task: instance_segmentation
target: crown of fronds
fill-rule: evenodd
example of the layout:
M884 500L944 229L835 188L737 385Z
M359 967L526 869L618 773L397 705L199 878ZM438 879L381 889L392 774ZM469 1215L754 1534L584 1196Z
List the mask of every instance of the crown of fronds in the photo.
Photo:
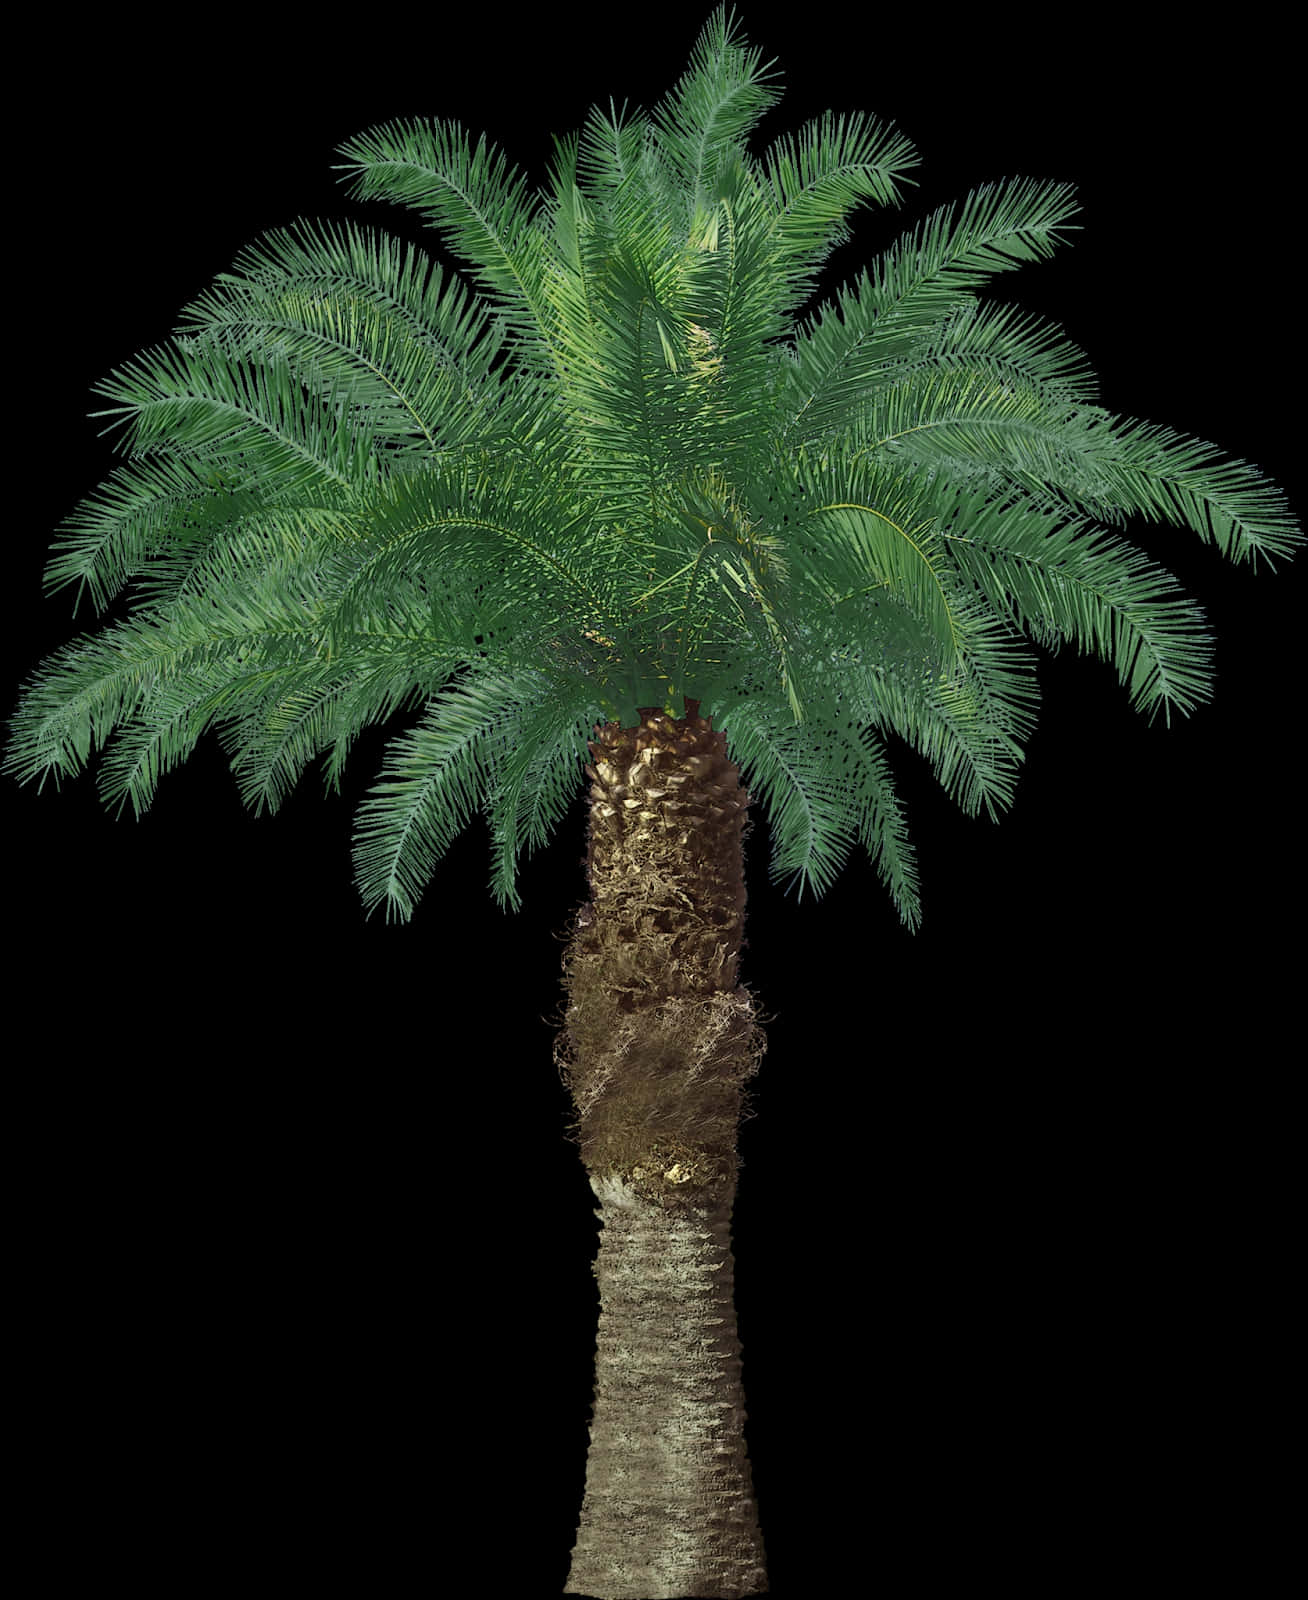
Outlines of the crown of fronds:
M21 693L6 764L21 779L76 772L108 740L98 777L106 803L147 808L159 778L215 727L247 805L274 810L316 756L334 787L358 732L408 709L356 827L356 870L364 902L407 917L455 834L484 806L493 836L492 892L515 909L518 856L545 843L579 785L591 725L690 695L715 719L773 829L772 872L824 893L857 841L868 851L908 925L918 922L917 872L885 756L890 734L909 742L968 813L1007 807L1037 701L1032 647L1068 641L1109 661L1140 711L1187 712L1208 695L1210 640L1199 608L1114 528L1134 513L1186 526L1234 561L1289 554L1303 539L1275 486L1205 443L1102 410L1084 357L1052 326L975 296L987 279L1052 254L1077 210L1071 185L1020 179L989 185L934 213L806 321L800 314L856 206L898 204L916 153L900 132L865 115L825 115L750 155L746 141L778 96L776 77L720 7L702 31L683 79L650 115L594 108L581 132L557 141L547 188L536 194L493 145L450 122L393 121L340 146L355 197L412 205L470 268L475 289L380 230L304 222L264 235L184 311L173 336L95 386L124 427L125 464L61 526L46 573L49 590L75 583L102 611L131 584L130 617L77 639L44 662Z

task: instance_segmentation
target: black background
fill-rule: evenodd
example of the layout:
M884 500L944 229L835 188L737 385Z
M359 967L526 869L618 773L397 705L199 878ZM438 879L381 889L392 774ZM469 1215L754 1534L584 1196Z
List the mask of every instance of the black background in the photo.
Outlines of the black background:
M755 1472L775 1595L821 1596L859 1579L905 1595L980 1573L1032 1592L1115 1571L1135 1542L1134 1571L1249 1574L1278 1530L1278 1490L1255 1466L1280 1384L1290 1105L1304 889L1298 782L1303 560L1275 575L1233 567L1186 530L1136 524L1132 532L1207 607L1218 645L1215 701L1168 731L1133 715L1109 668L1066 653L1041 665L1044 706L1012 812L999 826L961 816L907 750L894 753L922 870L925 926L909 936L864 857L815 905L769 883L766 817L755 811L744 977L770 1021L736 1212L737 1286ZM186 1593L201 1579L350 1584L357 1593L559 1593L582 1489L593 1342L593 1214L551 1057L562 935L584 891L581 805L523 872L524 912L506 916L492 902L484 825L453 849L408 926L365 920L350 875L351 814L375 777L385 736L361 740L342 796L325 799L314 771L275 819L247 816L212 735L138 822L104 813L91 776L40 795L6 780L19 1275L32 1358L34 1514L59 1511L46 1559L132 1575L144 1593ZM39 579L52 529L114 466L89 385L170 333L177 311L262 232L301 217L352 217L439 250L414 213L347 200L332 167L343 139L393 117L452 116L498 140L534 177L597 98L652 105L682 71L704 9L664 6L655 21L587 5L458 25L432 10L353 21L214 18L79 36L75 63L52 31L27 62L43 107L11 135L10 177L19 189L12 466L37 495L9 520L12 687L74 631L69 594L44 601ZM936 205L1013 175L1074 181L1084 205L1076 245L996 282L994 296L1054 319L1089 356L1113 412L1164 423L1260 465L1301 510L1302 310L1291 198L1298 127L1286 50L1240 34L1152 40L1048 33L1036 22L877 17L818 5L744 17L749 37L784 66L788 91L754 145L829 107L893 119L923 159L899 212L862 214L822 279L825 294Z

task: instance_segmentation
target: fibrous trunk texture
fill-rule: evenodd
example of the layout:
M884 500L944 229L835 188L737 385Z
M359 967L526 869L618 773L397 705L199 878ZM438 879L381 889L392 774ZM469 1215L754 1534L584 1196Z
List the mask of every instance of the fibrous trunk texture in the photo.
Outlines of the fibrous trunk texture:
M575 1133L600 1209L600 1320L585 1494L566 1592L610 1600L759 1595L768 1586L744 1433L745 1414L733 1296L730 1219L738 1168L736 1141L746 1080L756 1071L764 1047L750 997L736 979L744 922L743 838L749 799L717 733L689 699L684 720L643 707L638 728L601 724L590 747L589 902L582 908L565 961L567 1008L557 1056L577 1112Z

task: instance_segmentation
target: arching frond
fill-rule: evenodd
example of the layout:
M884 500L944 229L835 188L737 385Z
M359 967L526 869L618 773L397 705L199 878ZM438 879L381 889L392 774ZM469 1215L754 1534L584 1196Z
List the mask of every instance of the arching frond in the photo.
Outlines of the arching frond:
M959 585L955 614L964 649L952 663L935 655L933 637L905 595L887 591L851 599L813 622L807 637L806 664L828 697L836 695L847 714L867 728L895 733L929 762L939 783L969 816L983 809L994 819L1010 806L1023 748L1033 729L1038 698L1032 654L1003 617L991 614Z
M231 356L268 358L278 353L301 383L323 398L334 396L334 385L347 383L354 411L350 422L365 422L378 446L409 446L419 462L472 437L487 426L496 392L490 375L504 348L504 329L459 281L414 247L378 231L324 222L302 222L292 229L274 230L238 256L233 269L184 308L177 332L181 337L209 337Z
M419 726L390 741L380 777L361 806L354 853L356 880L368 913L385 901L388 914L408 921L438 862L488 794L496 792L501 766L530 703L530 675L505 675L484 672L473 674L431 699Z
M872 398L898 382L905 372L971 370L979 367L1001 383L1015 380L1037 385L1051 401L1095 402L1099 385L1085 353L1064 338L1061 327L1002 303L987 304L969 297L963 300L897 360L887 362L872 387Z
M941 671L949 672L961 659L964 646L961 611L965 598L957 584L954 570L934 528L934 511L913 481L893 472L881 471L869 463L842 457L825 465L805 459L800 466L808 496L804 534L839 595L885 589L902 599L930 625Z
M324 399L313 399L301 393L286 362L274 355L267 360L231 360L212 339L180 340L121 368L92 387L96 392L126 403L91 415L128 415L126 447L133 456L154 449L171 453L220 443L226 451L242 451L261 481L285 491L328 485L358 491L374 476L375 443L370 428L347 414L355 403L353 379L338 380Z
M575 687L571 696L551 694L543 681L536 701L543 721L532 740L512 746L497 769L495 790L487 805L492 837L491 891L501 906L519 910L522 903L516 885L518 858L524 846L531 852L546 844L581 784L582 765L587 757L586 739L593 726L593 701L582 684Z
M131 794L139 810L145 810L160 772L186 757L212 718L214 698L239 664L242 643L261 633L293 635L298 628L306 648L311 646L311 628L281 607L271 612L252 595L227 592L218 603L179 607L166 618L155 612L81 637L51 656L28 683L11 727L9 762L24 778L80 771L93 749L103 748L116 728L133 728L120 736L124 749L148 751L157 740L158 755L118 756L104 792L108 799Z
M1288 558L1304 541L1283 493L1249 463L1224 457L1214 446L1158 425L1114 418L1098 409L1077 420L1085 423L1068 440L1084 476L1080 486L1087 497L1101 497L1109 506L1143 515L1158 515L1174 525L1186 526L1232 559L1256 562L1260 556L1272 567L1272 556Z
M1199 605L1181 592L1173 579L1138 550L1079 519L1059 519L1020 504L985 503L977 496L962 498L942 524L942 537L956 562L999 615L1006 615L1039 641L1066 639L1110 662L1130 694L1132 709L1153 714L1161 708L1169 722L1172 707L1186 714L1210 694L1211 637Z
M760 160L773 210L773 230L779 248L777 267L787 278L786 310L796 306L811 293L819 271L834 249L851 238L846 221L858 205L870 201L887 207L900 204L899 182L914 183L905 175L921 164L914 147L894 126L859 113L838 116L829 112L804 124L797 132L783 134L768 147Z
M447 470L401 479L378 488L355 514L350 537L342 542L333 565L337 578L324 613L329 635L356 630L362 617L382 603L396 584L423 577L435 582L459 571L476 583L496 585L503 624L502 649L513 651L512 634L520 613L522 626L542 626L557 632L566 621L613 637L626 634L615 573L595 569L577 509L513 473L510 463L464 458Z
M348 192L360 199L383 199L410 206L445 232L450 249L472 265L474 274L492 296L502 318L515 333L522 357L548 363L547 316L543 294L543 265L538 232L533 226L535 205L524 173L511 167L505 155L482 135L475 144L468 132L452 120L399 119L371 129L342 144L337 152L348 159L336 168L354 176Z
M849 792L832 766L827 748L767 697L756 696L725 703L715 700L711 709L726 733L729 753L740 767L748 791L763 798L773 839L770 875L778 884L787 875L799 881L800 897L807 886L820 897L843 869L857 832L858 818Z
M784 704L761 689L744 695L736 688L714 697L705 708L722 724L732 757L740 766L747 790L763 800L772 836L770 876L778 885L788 876L801 901L806 886L820 898L844 866L854 841L866 849L905 926L913 930L920 922L920 897L916 861L888 763L874 727L850 714L850 701L842 704L834 689L813 697L807 722L797 727Z
M1051 397L1042 386L1009 372L986 356L942 369L934 364L915 367L877 390L860 408L844 439L858 461L885 462L902 471L910 463L922 469L930 482L938 480L973 486L981 482L996 492L1015 486L1038 493L1057 492L1073 504L1094 493L1079 447L1087 437L1084 407Z
M215 493L224 486L220 471L184 460L165 457L157 461L142 461L114 468L109 477L64 520L54 538L44 577L49 594L76 581L75 613L88 590L96 612L102 614L130 578L154 568L163 553L201 541L203 528L227 523L234 508L228 495ZM244 510L254 503L248 495L241 500Z
M848 722L831 726L825 743L856 808L859 841L890 895L900 919L909 931L915 931L921 923L920 887L916 857L884 748L873 726L857 726Z
M870 273L865 272L852 291L843 291L805 326L796 342L794 367L788 375L786 438L794 447L839 429L877 380L883 365L909 357L947 315L972 302L966 291L1022 264L1050 256L1078 210L1072 186L1023 179L985 186L969 195L960 208L944 206L931 213L909 239L884 252Z

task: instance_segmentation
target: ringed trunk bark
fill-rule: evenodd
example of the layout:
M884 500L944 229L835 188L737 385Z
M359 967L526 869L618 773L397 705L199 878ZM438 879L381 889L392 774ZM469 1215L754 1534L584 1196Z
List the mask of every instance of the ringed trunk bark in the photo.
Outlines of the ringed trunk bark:
M749 801L724 742L688 699L682 721L657 708L641 708L639 728L600 725L591 748L588 874L591 892L565 957L566 1021L555 1052L577 1112L575 1133L601 1212L601 1244L595 1267L601 1302L585 1494L566 1592L608 1600L670 1600L762 1594L768 1584L744 1434L745 1414L733 1295L730 1219L739 1162L735 1145L746 1080L757 1070L764 1045L749 994L735 981L744 923L743 838Z

